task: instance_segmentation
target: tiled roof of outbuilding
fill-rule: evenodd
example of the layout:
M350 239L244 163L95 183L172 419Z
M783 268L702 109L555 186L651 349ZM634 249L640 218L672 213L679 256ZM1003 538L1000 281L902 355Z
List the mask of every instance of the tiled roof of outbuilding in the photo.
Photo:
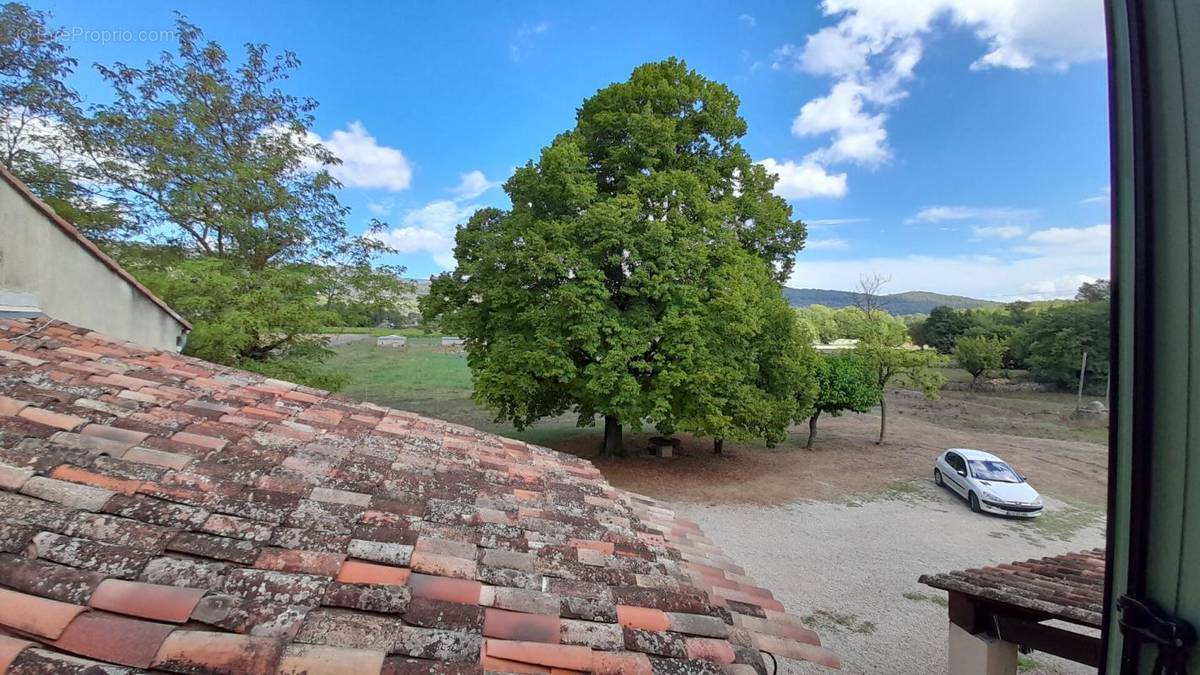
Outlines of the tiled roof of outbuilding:
M966 595L995 603L1017 607L1071 622L1097 627L1102 625L1105 567L1105 553L1103 549L1093 549L987 567L920 576L919 582L937 588Z
M0 673L154 670L187 673L362 673L593 672L600 673L765 672L759 651L836 666L838 657L689 523L652 500L615 489L587 461L529 444L152 349L113 341L69 324L0 319Z

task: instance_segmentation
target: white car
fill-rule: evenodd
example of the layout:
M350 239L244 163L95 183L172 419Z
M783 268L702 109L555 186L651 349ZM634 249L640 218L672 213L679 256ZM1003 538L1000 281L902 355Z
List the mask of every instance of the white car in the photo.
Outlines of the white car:
M947 487L966 499L973 511L1020 517L1035 517L1042 514L1043 502L1038 492L1027 483L1026 478L997 456L974 449L952 448L941 454L935 462L934 480L937 485Z

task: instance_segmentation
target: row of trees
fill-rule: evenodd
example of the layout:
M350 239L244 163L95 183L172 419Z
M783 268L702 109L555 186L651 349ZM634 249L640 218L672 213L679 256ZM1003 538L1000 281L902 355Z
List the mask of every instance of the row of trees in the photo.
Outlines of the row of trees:
M206 40L199 28L180 17L176 20L177 49L139 67L95 63L95 70L110 89L105 102L84 102L67 82L78 66L45 13L11 2L0 7L0 162L195 325L186 350L202 358L325 387L338 383L316 367L328 352L318 334L323 326L384 315L407 290L399 268L378 263L390 250L372 235L386 226L374 220L363 234L352 234L347 226L349 210L337 200L338 183L328 171L341 161L311 135L316 101L286 93L282 88L300 62L292 52L273 53L263 44L246 44L241 63L234 64L220 44Z
M953 354L961 366L977 379L983 373L1004 368L1026 369L1038 380L1069 386L1078 381L1083 353L1089 353L1086 378L1091 381L1104 381L1108 374L1110 329L1109 310L1109 282L1104 279L1082 284L1073 301L1015 302L1000 307L971 310L955 310L948 307L936 307L926 318L918 318L910 322L909 330L913 343L931 346L942 354Z

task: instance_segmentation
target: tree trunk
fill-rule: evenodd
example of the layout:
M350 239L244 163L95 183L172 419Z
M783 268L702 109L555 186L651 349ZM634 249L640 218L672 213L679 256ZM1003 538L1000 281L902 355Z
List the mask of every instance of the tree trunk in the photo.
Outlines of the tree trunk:
M605 415L604 420L605 424L604 433L604 439L601 451L601 456L609 457L620 456L625 456L625 451L623 443L623 428L617 417L610 415Z
M724 438L714 438L713 449L714 454L722 454L723 449Z
M880 433L879 438L876 444L879 445L883 443L886 430L886 398L884 394L880 400L880 410L881 414L880 427Z
M971 393L974 393L976 389L976 385L977 381L980 376L979 374L973 374L973 378L970 384L969 389Z
M821 411L817 410L809 419L809 434L806 445L806 449L812 449L814 444L817 433L817 421Z

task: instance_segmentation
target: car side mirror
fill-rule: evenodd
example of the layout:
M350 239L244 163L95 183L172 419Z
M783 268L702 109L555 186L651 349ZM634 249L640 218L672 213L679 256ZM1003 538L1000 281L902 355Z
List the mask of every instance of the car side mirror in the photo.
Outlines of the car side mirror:
M961 470L957 470L957 473L962 477L967 477L967 472L964 470L959 469Z

